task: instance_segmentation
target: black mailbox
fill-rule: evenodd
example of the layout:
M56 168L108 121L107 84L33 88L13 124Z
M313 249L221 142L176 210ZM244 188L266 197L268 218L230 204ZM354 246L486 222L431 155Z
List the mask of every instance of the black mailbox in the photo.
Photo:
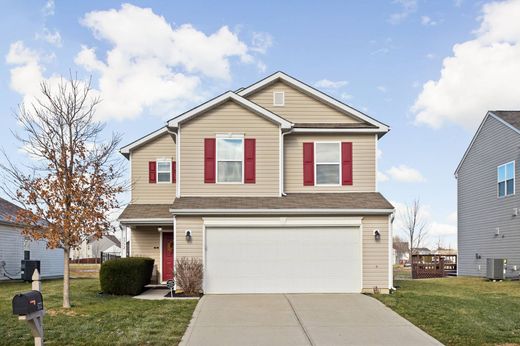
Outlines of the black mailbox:
M28 292L15 295L12 300L13 315L27 315L31 313L43 310L43 298L41 292L34 290Z

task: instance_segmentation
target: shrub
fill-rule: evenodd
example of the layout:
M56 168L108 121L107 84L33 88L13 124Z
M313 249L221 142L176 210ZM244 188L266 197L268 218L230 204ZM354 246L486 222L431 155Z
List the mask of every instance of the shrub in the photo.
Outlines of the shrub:
M135 295L139 294L144 290L144 286L150 283L150 279L152 274L154 264L154 260L150 258L131 257L129 258L125 258L109 260L102 264L99 275L101 288L104 293L119 295Z
M203 272L203 265L201 260L197 258L192 258L182 257L176 260L175 271L175 277L177 286L188 296L193 296L197 295L202 292Z

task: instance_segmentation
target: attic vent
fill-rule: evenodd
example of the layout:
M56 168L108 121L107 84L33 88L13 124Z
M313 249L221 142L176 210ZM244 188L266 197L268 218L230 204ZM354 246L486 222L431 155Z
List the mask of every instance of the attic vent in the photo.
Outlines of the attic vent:
M285 101L285 97L284 92L273 92L273 105L276 106L284 106Z

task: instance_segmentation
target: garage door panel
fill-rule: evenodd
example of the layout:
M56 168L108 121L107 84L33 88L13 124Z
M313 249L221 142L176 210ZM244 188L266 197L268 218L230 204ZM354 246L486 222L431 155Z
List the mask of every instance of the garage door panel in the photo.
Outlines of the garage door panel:
M326 228L206 228L205 293L296 293L319 292L361 292L361 248L360 231L358 227L342 228Z

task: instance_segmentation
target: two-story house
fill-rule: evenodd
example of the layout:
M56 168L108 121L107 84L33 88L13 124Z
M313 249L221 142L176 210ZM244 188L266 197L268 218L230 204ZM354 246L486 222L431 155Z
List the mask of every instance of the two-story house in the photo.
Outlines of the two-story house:
M375 287L385 293L392 287L392 239L391 224L394 208L377 190L376 180L378 140L390 130L388 126L282 72L278 72L236 92L229 91L169 120L165 126L122 148L121 153L130 160L133 187L131 202L120 217L120 222L131 229L130 255L154 257L161 282L173 277L175 260L181 257L198 257L204 263L204 292L209 293L349 292L373 291Z
M458 275L486 276L486 262L488 258L507 259L507 276L520 276L520 197L516 192L516 178L518 174L516 167L520 159L520 111L488 111L465 153L455 173L457 180L458 230Z

